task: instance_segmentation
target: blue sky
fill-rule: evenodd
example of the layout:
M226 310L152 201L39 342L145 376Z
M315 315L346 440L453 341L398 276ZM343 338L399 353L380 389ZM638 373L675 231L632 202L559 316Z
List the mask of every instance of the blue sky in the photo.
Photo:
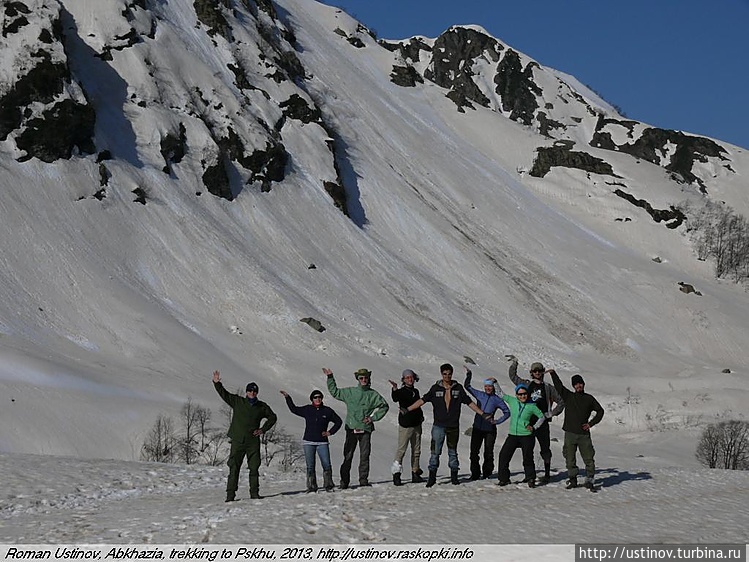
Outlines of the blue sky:
M749 149L749 0L597 0L458 0L332 0L325 3L341 8L375 31L381 39L400 39L416 35L435 37L453 24L479 24L494 36L542 64L571 74L600 94L608 102L621 108L628 117L661 127L710 136Z

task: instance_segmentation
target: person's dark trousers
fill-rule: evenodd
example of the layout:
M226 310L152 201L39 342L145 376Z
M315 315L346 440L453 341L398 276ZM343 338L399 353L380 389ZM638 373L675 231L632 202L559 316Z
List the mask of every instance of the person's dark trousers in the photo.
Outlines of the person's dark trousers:
M471 479L479 479L483 473L484 478L489 478L494 471L494 450L497 433L495 428L493 431L485 431L479 430L474 427L471 432L470 451L470 463ZM480 462L480 451L483 444L484 449L483 466Z
M251 438L247 441L231 443L230 454L227 463L229 469L229 473L226 491L231 493L238 491L238 486L240 470L246 455L248 462L250 495L256 497L259 493L259 468L261 463L260 458L260 438Z
M369 467L369 460L371 448L371 433L367 432L359 433L355 433L351 428L346 428L346 436L344 444L343 457L343 461L340 469L341 487L348 487L350 480L350 472L353 460L354 453L358 443L359 449L359 484L368 484Z
M535 479L536 474L533 453L535 443L535 439L533 435L522 436L508 435L500 451L498 463L499 467L499 473L498 478L500 482L508 482L510 479L510 472L509 465L516 449L521 447L523 458L523 463L525 478L529 480Z
M550 446L550 432L549 423L547 422L533 432L540 448L540 455L544 462L545 472L545 476L549 477L552 454Z
M577 466L576 455L578 447L586 467L586 477L593 478L595 474L595 450L593 446L590 433L584 434L565 432L563 450L569 477L572 478L577 476L579 471Z

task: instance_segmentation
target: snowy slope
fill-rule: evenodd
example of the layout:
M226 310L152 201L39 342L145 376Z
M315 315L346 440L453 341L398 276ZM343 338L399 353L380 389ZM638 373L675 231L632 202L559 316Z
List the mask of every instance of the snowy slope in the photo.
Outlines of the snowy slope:
M670 229L613 192L617 187L661 210L685 200L725 201L742 214L749 214L749 159L743 150L719 142L725 152L696 161L691 171L707 186L675 180L666 167L674 147L667 140L653 163L621 149L646 133L648 124L622 123L610 106L572 80L518 53L519 62L541 90L530 124L511 118L492 72L511 47L486 37L487 50L470 54L476 85L490 103L458 104L446 94L461 89L427 80L406 88L390 81L394 66L410 64L422 75L435 66L430 52L411 59L378 43L358 22L334 8L310 1L239 2L208 17L187 0L162 2L28 0L28 22L0 48L0 99L10 130L0 140L0 395L0 451L137 461L145 435L161 412L174 416L188 397L218 412L221 403L209 383L212 370L219 369L230 390L255 380L289 432L300 431L299 421L288 414L278 389L303 397L325 383L320 367L331 367L345 386L359 366L374 370L373 386L384 395L404 367L418 371L424 388L447 360L460 369L465 354L479 362L476 373L505 379L505 353L516 354L525 370L535 359L557 368L566 380L579 371L608 412L594 438L609 455L625 454L601 467L635 474L642 470L690 482L678 515L690 523L676 530L652 524L652 503L667 503L669 486L635 479L619 481L585 520L594 522L619 504L649 515L632 519L631 538L686 539L696 533L699 518L694 510L707 494L725 494L726 501L711 504L722 522L743 494L721 482L746 488L743 476L697 472L692 453L700 428L714 419L743 418L749 389L745 361L749 340L749 302L743 287L713 278L711 263L698 261L683 228ZM5 457L21 507L3 506L12 523L6 539L21 540L33 521L47 521L44 540L56 540L57 507L33 507L39 495L81 501L72 467L70 488L27 489L63 469L52 459L33 461ZM372 500L383 486L353 494L379 523L374 528L352 523L323 541L411 540ZM555 165L543 178L530 175L540 148L562 144L607 162L614 175ZM69 156L52 156L51 133L28 145L37 118L55 122L65 106L80 122ZM372 479L387 481L397 427L392 412L377 427ZM207 503L220 494L224 470L205 468L186 477L206 484L188 503ZM210 526L235 508L220 506L175 540L229 539ZM127 466L148 483L124 485L126 490L163 486L186 468ZM25 98L18 93L31 65L66 62L45 68L50 95ZM117 540L112 525L124 515L108 504L90 535L75 534L76 540ZM127 540L166 540L174 528L145 530L134 522ZM108 469L94 463L92 501L97 507L109 479L97 474ZM734 523L698 536L733 539L741 533ZM479 41L480 26L454 28L448 38L462 49L465 28ZM539 111L566 126L542 135ZM466 502L463 535L480 541ZM608 134L616 150L588 144L595 132ZM289 520L300 514L281 497L270 499ZM339 512L347 496L333 495L330 512ZM269 482L272 495L289 490L287 482ZM318 319L327 330L318 333L300 319ZM703 295L681 293L679 282L693 284ZM633 507L641 493L652 493L655 502ZM335 185L346 193L345 214L341 211ZM26 464L39 465L39 476L23 475ZM512 541L507 530L495 529L497 541ZM446 51L447 66L466 64ZM417 512L393 507L404 519ZM465 487L480 497L482 483ZM564 504L547 521L556 524ZM547 539L560 541L566 527Z

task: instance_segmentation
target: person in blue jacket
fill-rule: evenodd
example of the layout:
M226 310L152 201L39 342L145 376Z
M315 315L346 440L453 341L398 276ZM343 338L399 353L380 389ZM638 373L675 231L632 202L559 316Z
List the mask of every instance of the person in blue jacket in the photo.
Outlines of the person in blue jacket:
M465 390L475 398L482 411L491 415L491 420L476 414L471 432L470 449L470 480L477 480L481 478L490 478L494 471L494 450L497 434L496 426L507 420L510 416L510 411L504 400L497 395L494 388L495 378L488 378L483 381L483 392L471 386L472 371L465 365L466 377L464 383ZM480 463L480 455L482 444L484 448L483 464ZM503 413L499 419L493 418L498 409Z
M307 492L316 492L318 488L316 473L316 453L319 457L323 470L323 485L326 491L332 491L334 486L328 438L339 430L343 422L339 415L331 408L323 404L323 393L319 390L314 390L310 395L311 404L303 406L296 406L288 393L282 390L280 392L284 397L291 412L305 419L306 424L302 441L307 471Z

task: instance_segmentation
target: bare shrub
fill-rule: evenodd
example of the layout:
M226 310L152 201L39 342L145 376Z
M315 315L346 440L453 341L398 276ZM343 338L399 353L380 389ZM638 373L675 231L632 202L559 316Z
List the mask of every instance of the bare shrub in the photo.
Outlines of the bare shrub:
M697 459L705 466L712 468L718 468L734 470L749 470L749 422L733 420L708 425L702 433L695 452Z
M174 462L176 456L177 440L173 426L173 422L170 417L159 414L158 418L146 437L141 450L141 459L145 461L161 462L166 463Z

